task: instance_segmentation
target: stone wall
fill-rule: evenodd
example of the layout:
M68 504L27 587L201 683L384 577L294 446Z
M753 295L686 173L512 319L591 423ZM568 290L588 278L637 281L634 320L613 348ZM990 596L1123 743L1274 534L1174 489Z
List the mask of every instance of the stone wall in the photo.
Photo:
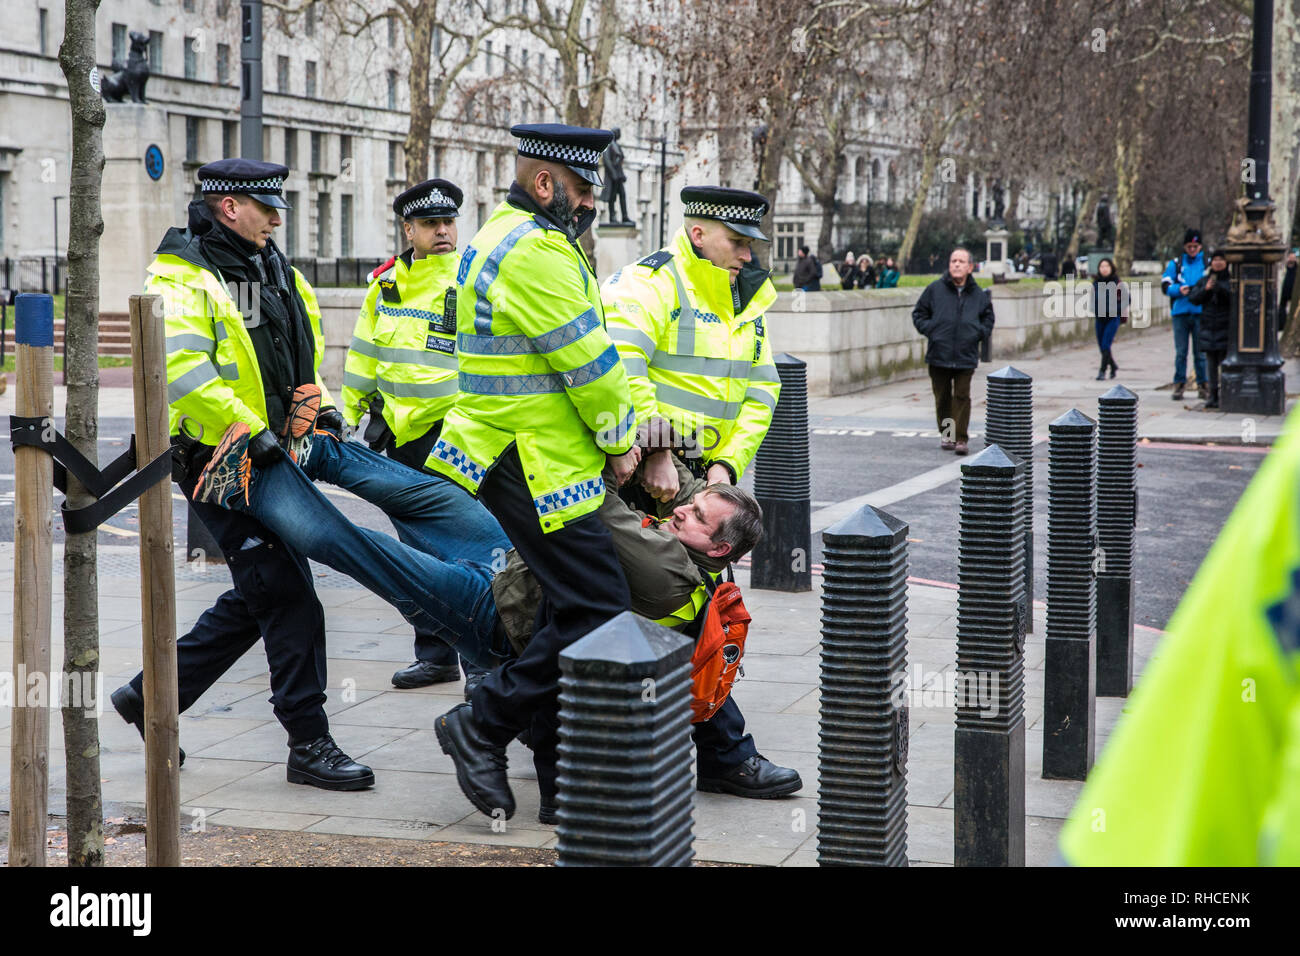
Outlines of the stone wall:
M912 327L911 312L922 289L909 287L891 290L859 290L807 293L781 293L766 319L773 351L790 353L808 363L808 391L815 396L850 394L878 384L924 375L924 341ZM995 316L992 357L997 364L1091 341L1094 335L1093 318L1087 314L1087 282L1028 286L1002 285L991 287ZM322 368L326 384L335 391L341 384L344 359L364 289L318 289L327 348ZM1169 301L1149 279L1129 282L1134 297L1133 326L1169 323ZM802 311L796 311L796 295L802 296Z

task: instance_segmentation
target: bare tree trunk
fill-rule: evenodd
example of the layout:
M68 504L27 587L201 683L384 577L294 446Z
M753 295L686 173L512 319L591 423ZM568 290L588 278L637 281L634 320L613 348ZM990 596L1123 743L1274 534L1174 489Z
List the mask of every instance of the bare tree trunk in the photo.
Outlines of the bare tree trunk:
M906 271L906 264L910 258L917 238L929 191L932 185L942 147L942 140L927 147L923 153L921 174L917 192L914 198L907 228L896 257L899 272Z
M1021 194L1021 182L1017 179L1012 179L1009 183L1007 207L1005 211L1004 222L1013 230L1017 229L1018 219L1018 207Z
M1131 127L1121 126L1119 135L1116 140L1115 164L1116 174L1116 203L1114 257L1117 272L1121 275L1130 274L1134 256L1136 225L1136 206L1143 146L1143 134L1135 124Z
M67 403L65 437L92 462L97 462L99 240L103 230L100 195L104 158L101 139L106 114L102 99L89 82L96 60L95 16L100 0L66 0L64 39L59 52L60 65L67 80L72 118L73 145L69 211L68 278L65 313ZM79 695L62 695L62 718L66 763L68 863L71 867L103 865L103 835L98 726L95 706ZM96 688L100 661L97 589L97 531L66 536L64 548L64 673L69 677L67 687ZM68 475L67 503L70 508L82 507L95 501L73 477Z
M406 26L406 42L410 59L408 86L410 100L408 133L404 143L407 184L412 185L424 181L428 177L431 130L435 112L430 97L430 75L432 34L437 4L418 4Z
M1092 219L1095 214L1096 207L1100 194L1100 186L1091 182L1086 184L1084 200L1076 218L1066 252L1066 260L1072 260L1077 257L1083 225Z

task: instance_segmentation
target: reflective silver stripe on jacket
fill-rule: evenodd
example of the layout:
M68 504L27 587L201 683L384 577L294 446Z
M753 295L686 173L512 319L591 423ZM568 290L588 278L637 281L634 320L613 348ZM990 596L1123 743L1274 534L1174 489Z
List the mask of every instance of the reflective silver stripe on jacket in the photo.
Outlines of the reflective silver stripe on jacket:
M743 402L726 402L718 399L708 398L661 382L656 384L656 394L659 401L665 404L714 419L730 421L734 420L740 412Z

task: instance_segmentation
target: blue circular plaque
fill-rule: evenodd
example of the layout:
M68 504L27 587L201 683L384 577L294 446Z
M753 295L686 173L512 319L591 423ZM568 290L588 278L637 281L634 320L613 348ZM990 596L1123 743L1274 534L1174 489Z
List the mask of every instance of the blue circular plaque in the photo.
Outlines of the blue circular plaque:
M146 150L144 159L146 171L152 180L156 181L160 179L163 173L164 167L164 161L162 152L158 145L154 144L150 144Z

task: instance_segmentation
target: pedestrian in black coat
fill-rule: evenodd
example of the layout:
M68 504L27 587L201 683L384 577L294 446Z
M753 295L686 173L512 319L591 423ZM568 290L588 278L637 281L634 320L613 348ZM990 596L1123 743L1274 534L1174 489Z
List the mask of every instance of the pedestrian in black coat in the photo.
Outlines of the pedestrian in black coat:
M1221 251L1216 250L1211 254L1209 270L1197 281L1188 295L1189 302L1201 306L1199 343L1206 356L1209 382L1209 393L1205 405L1207 409L1219 407L1220 365L1228 350L1231 324L1232 290L1225 257Z
M991 335L994 323L993 307L987 292L979 287L971 276L973 260L968 250L959 247L950 254L948 273L926 287L917 301L912 316L914 328L929 341L925 358L928 366L936 405L936 418L941 436L941 448L963 455L968 451L968 428L970 413L970 383L980 358L981 343Z

